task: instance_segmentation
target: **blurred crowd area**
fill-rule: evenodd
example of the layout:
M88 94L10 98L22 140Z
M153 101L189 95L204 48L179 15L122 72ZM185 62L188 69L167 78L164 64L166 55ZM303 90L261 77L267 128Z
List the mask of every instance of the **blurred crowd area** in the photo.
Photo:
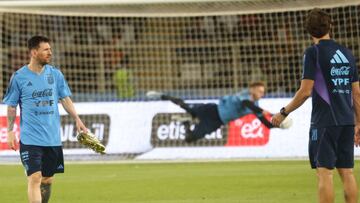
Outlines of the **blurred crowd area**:
M53 54L53 64L62 70L72 90L74 101L95 101L144 100L146 90L159 90L188 99L214 98L246 88L251 81L260 80L267 82L267 97L285 97L293 95L299 87L302 70L302 62L304 50L313 43L304 29L304 22L307 11L288 11L282 12L251 14L185 17L86 17L7 13L2 13L1 24L2 38L1 43L2 95L5 91L12 73L29 61L26 46L27 39L33 35L46 35L52 40ZM334 25L332 37L352 50L359 64L360 53L359 49L360 39L360 6L345 6L326 10L332 15Z

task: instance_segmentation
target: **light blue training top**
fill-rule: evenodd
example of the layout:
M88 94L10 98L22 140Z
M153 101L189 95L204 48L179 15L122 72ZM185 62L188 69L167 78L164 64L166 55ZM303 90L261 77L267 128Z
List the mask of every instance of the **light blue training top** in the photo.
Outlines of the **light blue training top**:
M41 146L62 146L60 135L60 118L58 106L59 99L67 97L71 95L71 92L63 75L60 70L50 65L45 65L44 70L39 74L32 72L26 64L12 75L5 97L3 102L9 106L17 107L15 106L20 105L20 139L23 144Z
M244 90L242 91L237 93L233 95L227 95L221 98L218 105L218 110L220 118L225 125L231 121L246 115L249 114L253 113L251 110L242 104L242 101L251 99L250 94L248 90ZM257 106L259 106L258 101L253 102Z

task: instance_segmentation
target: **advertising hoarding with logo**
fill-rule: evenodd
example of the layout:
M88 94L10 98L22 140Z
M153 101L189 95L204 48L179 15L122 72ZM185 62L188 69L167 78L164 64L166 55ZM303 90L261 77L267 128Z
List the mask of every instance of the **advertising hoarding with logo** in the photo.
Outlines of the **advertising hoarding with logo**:
M105 114L92 114L88 115L80 115L83 122L87 124L87 126L92 133L99 139L104 146L106 146L108 142L109 137L110 121L110 117ZM68 115L61 115L61 123L60 134L62 143L64 149L75 149L86 148L77 142L76 135L77 134L76 129L75 123L72 118ZM7 116L0 116L0 128L1 132L0 137L0 151L5 150L10 150L7 144ZM20 118L21 117L17 116L14 127L15 134L17 138L18 143L20 139ZM15 149L18 150L18 144Z
M270 129L263 124L261 122L254 114L249 114L230 122L228 125L228 133L226 146L262 146L266 145L269 141L270 137ZM270 115L265 117L270 121Z
M185 129L183 123L175 118L187 115L184 113L159 113L154 116L152 120L152 130L151 143L153 147L157 147L196 146L260 146L265 145L268 143L270 135L270 129L265 126L254 114L249 114L231 122L227 125L225 125L196 142L188 144L184 141L185 137ZM192 121L191 126L192 130L197 121ZM270 115L266 118L270 120Z
M160 159L235 158L260 158L307 157L307 147L309 136L309 131L311 108L311 101L307 100L305 104L289 116L293 119L293 125L289 130L273 129L268 130L261 125L254 115L249 115L233 122L194 144L189 145L184 142L184 130L181 123L173 119L173 115L184 115L185 113L181 108L169 102L159 101L137 102L75 103L75 107L87 126L99 137L106 146L106 152L120 154L124 153L139 154L135 159ZM75 126L71 118L67 116L65 111L60 107L60 112L62 116L61 134L66 154L93 154L92 150L84 149L75 142ZM0 105L1 146L0 155L16 155L19 153L6 149L6 105ZM261 99L260 106L269 111L275 113L285 104L289 102L289 99ZM216 100L201 100L192 102L216 102ZM360 150L356 149L354 154L359 155ZM16 128L19 124L19 120L16 120Z
M95 135L105 147L108 143L109 138L110 122L110 117L105 114L91 114L87 115L79 115L84 123L86 123L87 128ZM61 115L61 127L60 132L62 144L64 149L74 149L87 148L80 144L79 144L76 138L77 132L74 120L68 115Z
M152 120L152 130L151 143L153 147L165 147L188 146L223 146L226 142L226 128L220 128L212 133L207 135L202 139L190 144L185 143L184 138L185 140L185 129L183 123L174 118L181 116L185 116L185 113L159 113L154 116ZM191 129L193 129L196 121L192 121L191 125Z

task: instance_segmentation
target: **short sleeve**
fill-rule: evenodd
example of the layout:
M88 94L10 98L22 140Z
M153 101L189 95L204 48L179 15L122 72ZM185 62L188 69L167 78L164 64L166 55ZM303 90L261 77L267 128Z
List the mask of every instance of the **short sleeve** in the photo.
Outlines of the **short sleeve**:
M20 90L16 75L16 73L14 73L11 78L5 95L3 101L6 105L12 106L16 106L19 104L20 98L20 94L21 90Z
M316 51L314 47L309 47L305 52L303 60L303 70L302 79L306 79L315 80L316 66Z
M59 71L58 73L57 82L57 89L58 95L60 99L70 96L71 96L71 92L69 87L65 79L63 74Z
M358 70L357 66L355 64L354 68L352 80L352 82L358 82L359 81Z
M356 61L353 55L351 53L350 66L351 66L353 71L352 70L352 75L351 79L352 83L360 81L359 80L358 69L356 63Z

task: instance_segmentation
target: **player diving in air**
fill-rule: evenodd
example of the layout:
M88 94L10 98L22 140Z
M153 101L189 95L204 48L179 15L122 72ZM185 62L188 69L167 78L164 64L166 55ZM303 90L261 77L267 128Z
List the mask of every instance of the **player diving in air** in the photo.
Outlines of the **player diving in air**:
M254 82L250 84L249 89L245 90L233 95L229 95L221 97L218 104L213 103L199 104L187 104L182 99L170 96L159 92L151 91L147 93L147 98L155 99L168 100L179 106L192 116L193 118L198 120L193 130L190 127L191 118L183 121L185 128L185 141L188 143L194 142L204 137L208 134L214 131L233 120L235 120L243 116L250 114L255 114L262 123L269 128L273 128L274 127L266 117L266 115L271 116L271 113L259 107L258 101L265 95L265 84L262 82ZM291 120L287 118L279 128L288 128L291 124Z

